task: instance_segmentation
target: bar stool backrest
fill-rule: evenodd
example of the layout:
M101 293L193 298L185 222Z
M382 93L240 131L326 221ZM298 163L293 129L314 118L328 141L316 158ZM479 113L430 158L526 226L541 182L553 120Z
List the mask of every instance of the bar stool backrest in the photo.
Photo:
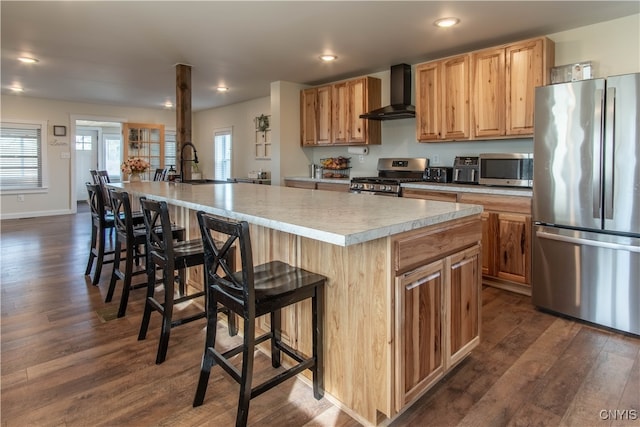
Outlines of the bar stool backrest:
M166 168L157 168L155 171L153 179L153 181L164 181L166 176Z
M134 242L134 223L129 194L126 192L121 192L110 190L109 191L112 209L114 216L114 220L117 232L125 236L128 242Z
M254 271L251 242L248 223L245 221L233 222L220 219L199 211L197 214L204 246L205 283L207 287L214 286L219 292L219 302L231 308L238 313L244 312L255 316L255 290ZM229 251L237 240L241 259L241 272L233 272L227 262ZM223 277L218 273L219 269L223 271Z
M108 189L106 185L111 182L108 174L106 170L97 170L96 173L97 184L99 184L101 192L104 202L105 209L110 210L112 209L111 202Z
M174 268L174 247L172 238L163 238L163 236L172 236L172 230L167 203L165 202L160 202L141 197L140 201L143 213L144 221L146 227L147 243L147 251L154 259L161 260L160 265L168 264L167 271L173 272Z
M92 184L87 181L86 186L88 194L88 203L91 209L91 214L94 222L97 221L104 227L106 222L106 212L104 204L104 200L102 196L102 193L98 184Z

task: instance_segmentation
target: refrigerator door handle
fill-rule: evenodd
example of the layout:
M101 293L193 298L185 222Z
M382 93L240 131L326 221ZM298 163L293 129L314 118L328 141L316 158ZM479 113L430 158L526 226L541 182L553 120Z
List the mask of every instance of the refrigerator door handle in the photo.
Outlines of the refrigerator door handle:
M640 253L640 246L635 246L608 242L604 242L568 236L560 235L538 230L535 235L539 238L544 239L554 240L567 243L579 244L580 245L598 247Z
M597 89L595 97L596 101L594 112L593 143L593 161L592 196L593 218L601 218L602 202L601 191L602 167L601 167L603 143L602 136L602 130L604 125L603 118L603 111L605 107L603 89Z
M606 127L604 139L604 153L606 165L604 168L604 215L605 219L613 219L613 203L614 199L613 195L614 179L614 160L615 117L615 100L616 96L615 87L608 87L606 94Z

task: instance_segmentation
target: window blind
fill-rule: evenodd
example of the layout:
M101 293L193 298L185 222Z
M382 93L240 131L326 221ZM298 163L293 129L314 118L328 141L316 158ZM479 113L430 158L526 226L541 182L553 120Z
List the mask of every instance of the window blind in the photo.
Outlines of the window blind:
M164 152L165 154L164 164L166 168L170 167L172 165L177 168L176 151L177 153L176 130L170 130L165 132L165 148Z
M223 131L216 131L214 134L214 179L219 180L226 180L231 177L231 155L232 151L231 130L225 130Z
M0 189L4 190L19 189L37 189L43 187L42 135L42 126L34 124L13 123L4 122L0 124Z

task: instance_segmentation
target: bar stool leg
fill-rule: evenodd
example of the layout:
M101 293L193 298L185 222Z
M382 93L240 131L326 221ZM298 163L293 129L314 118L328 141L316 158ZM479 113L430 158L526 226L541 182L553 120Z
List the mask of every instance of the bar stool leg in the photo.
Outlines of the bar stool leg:
M165 269L163 270L164 284L164 309L161 316L163 316L161 333L156 360L156 364L162 364L166 358L172 323L173 302L174 296L174 284L175 282L173 274L173 266L165 265Z
M88 262L87 265L85 272L85 275L90 275L91 270L93 265L93 262L95 258L94 248L96 247L97 239L97 229L96 225L92 223L91 238L91 243Z
M103 228L98 236L98 247L97 262L93 280L92 284L96 286L98 285L100 279L103 262L105 252L105 248L106 230Z
M154 296L156 282L155 277L156 265L152 258L150 254L147 254L147 294L145 300L145 306L140 329L138 337L138 340L145 340L147 332L151 314L152 310L151 304L149 300Z
M281 310L276 310L271 313L271 350L272 366L277 369L281 363L281 353L278 344L281 340Z
M200 374L193 405L195 407L202 405L206 392L210 375L211 368L215 364L215 360L209 349L215 347L217 327L217 302L215 299L207 297L207 321L205 347L202 360Z
M314 397L319 400L324 396L324 379L323 336L324 334L322 313L324 313L324 292L323 285L315 288L315 294L312 298L312 340L313 354L315 361L312 372L313 376L313 385Z
M253 369L255 344L255 319L251 319L247 316L244 322L244 342L242 368L241 374L240 391L237 415L236 420L236 427L246 426L247 423L251 393Z
M118 274L116 273L120 271L121 251L121 244L118 233L115 240L113 269L108 290L107 294L105 298L105 302L111 302L115 289L118 278ZM130 255L127 247L126 257Z
M134 254L134 248L130 245L127 244L126 252L125 269L123 283L123 287L122 294L118 311L117 316L119 318L125 316L130 292L131 288L131 281L133 273L133 268L134 260L139 259ZM114 265L114 272L116 267Z

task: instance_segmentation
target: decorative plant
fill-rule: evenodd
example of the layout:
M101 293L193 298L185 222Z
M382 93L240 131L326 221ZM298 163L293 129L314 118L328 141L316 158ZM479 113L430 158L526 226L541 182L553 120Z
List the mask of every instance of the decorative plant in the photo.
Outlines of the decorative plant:
M121 171L127 174L138 173L142 173L146 171L149 167L149 163L145 160L141 158L137 157L133 157L126 160L122 163L121 167Z
M269 120L269 116L263 114L256 118L257 128L259 131L263 132L269 129L269 124L270 126Z

